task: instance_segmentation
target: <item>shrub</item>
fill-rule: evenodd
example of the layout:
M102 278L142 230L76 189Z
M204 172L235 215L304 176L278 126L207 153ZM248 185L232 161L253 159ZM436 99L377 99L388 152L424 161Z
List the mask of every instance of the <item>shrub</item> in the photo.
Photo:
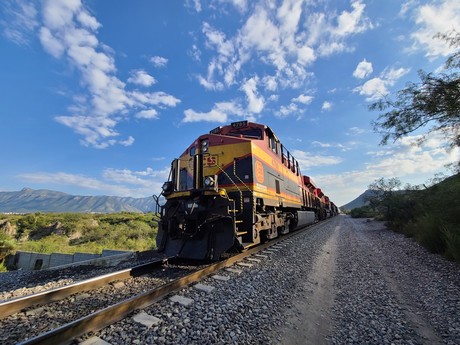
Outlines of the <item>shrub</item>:
M375 216L376 214L376 212L372 210L370 206L366 205L359 208L355 208L350 211L350 214L352 218L371 218Z
M442 235L440 221L439 219L431 214L426 214L421 216L415 221L411 225L411 229L407 231L411 234L413 234L416 240L428 250L433 253L445 253L445 243Z
M442 228L442 232L445 243L446 248L445 249L445 255L450 259L460 262L460 225L449 225Z
M3 261L0 261L0 272L6 272L8 271L6 267L5 266Z

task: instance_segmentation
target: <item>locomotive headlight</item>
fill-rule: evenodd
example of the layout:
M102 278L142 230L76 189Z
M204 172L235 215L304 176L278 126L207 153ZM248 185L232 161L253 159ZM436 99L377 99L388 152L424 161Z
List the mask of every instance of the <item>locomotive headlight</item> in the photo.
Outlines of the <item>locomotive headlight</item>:
M208 175L210 176L206 176L204 180L204 187L207 189L213 189L217 190L217 176L215 175Z
M214 186L215 182L213 176L206 176L204 182L206 188L210 188Z
M170 181L166 182L165 182L162 187L162 194L165 195L171 194L173 191L173 183Z
M209 147L209 143L207 139L206 139L201 142L201 146L202 152L207 152Z

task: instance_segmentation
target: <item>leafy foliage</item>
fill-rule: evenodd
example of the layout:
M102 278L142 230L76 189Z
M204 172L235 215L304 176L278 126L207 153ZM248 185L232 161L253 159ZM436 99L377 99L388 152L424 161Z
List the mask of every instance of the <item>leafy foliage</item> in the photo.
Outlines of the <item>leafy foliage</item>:
M457 70L460 66L460 51L457 51L446 60L443 73L427 73L421 70L418 74L421 81L417 83L408 83L406 87L398 92L395 100L387 98L376 102L370 105L370 110L389 111L380 115L374 124L374 130L382 134L382 144L386 144L391 139L397 140L430 123L434 125L428 132L441 131L449 138L452 146L460 146L460 75ZM453 31L447 34L438 34L439 38L448 42L451 47L460 48L460 33Z
M350 212L351 217L356 218L372 218L376 216L377 214L375 210L373 210L371 206L367 205L361 207L352 209Z
M0 272L2 272L6 271L6 268L4 264L4 261L7 256L14 252L15 248L14 240L9 236L2 231L0 231Z
M388 180L379 179L368 187L376 191L374 198L370 201L370 205L392 229L414 238L431 252L445 254L448 258L460 261L460 197L460 173L428 188L422 190L418 187L405 186L402 190L400 180L392 179Z

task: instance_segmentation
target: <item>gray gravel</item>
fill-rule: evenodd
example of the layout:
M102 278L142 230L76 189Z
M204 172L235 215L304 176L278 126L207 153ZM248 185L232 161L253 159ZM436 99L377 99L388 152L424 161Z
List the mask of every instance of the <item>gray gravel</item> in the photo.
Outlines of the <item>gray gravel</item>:
M181 290L179 294L195 301L187 307L164 300L145 309L146 313L159 319L159 323L148 328L134 321L132 316L95 334L111 344L327 344L460 344L460 265L448 261L437 255L430 254L411 239L384 229L383 223L339 216L309 229L260 262L251 267L234 267L243 270L241 274L226 272L220 274L230 276L230 281L218 281L209 277L200 283L216 287L213 291L206 293L191 287ZM321 260L333 250L334 261L333 278L330 284L331 294L330 309L323 311L313 297L323 295L316 293L325 288L318 274ZM329 324L328 334L319 334L315 337L307 334L308 323L317 323L309 314L321 315L318 324ZM286 330L294 332L295 337L286 337ZM334 233L334 241L329 241Z
M336 298L333 310L335 317L335 330L328 340L334 344L460 344L460 266L437 255L430 254L413 240L385 229L381 222L359 220L343 217L338 246L337 272L335 279Z
M460 316L460 266L427 252L411 239L387 230L378 222L352 219L344 216L339 216L326 223L320 224L301 235L291 243L250 268L242 268L242 275L229 274L232 280L224 282L207 279L201 283L217 287L214 291L207 293L200 292L192 287L182 290L180 294L195 301L186 307L165 300L144 310L149 314L161 320L159 324L148 328L137 323L130 317L98 333L99 337L112 344L178 344L344 344L459 344L460 334L459 324ZM333 287L335 296L331 310L318 311L331 325L328 335L319 334L316 338L306 333L307 325L292 324L292 313L297 314L301 322L311 322L308 300L320 286L311 280L314 263L320 256L321 250L334 231L338 232L335 250L335 273ZM306 310L299 312L296 304L300 298L307 299ZM297 339L286 337L286 329L294 329Z
M250 268L234 266L243 271L240 275L229 272L221 272L231 277L228 282L217 281L211 278L206 279L200 283L216 287L214 291L206 294L191 287L181 290L180 294L195 301L187 307L164 300L146 309L147 313L160 319L160 325L148 328L137 323L130 317L98 333L99 337L112 344L239 344L278 344L282 340L278 331L285 326L285 315L293 306L293 297L298 295L297 284L301 281L307 280L315 257L334 230L337 220L332 220L328 223L317 226L304 233L264 259Z

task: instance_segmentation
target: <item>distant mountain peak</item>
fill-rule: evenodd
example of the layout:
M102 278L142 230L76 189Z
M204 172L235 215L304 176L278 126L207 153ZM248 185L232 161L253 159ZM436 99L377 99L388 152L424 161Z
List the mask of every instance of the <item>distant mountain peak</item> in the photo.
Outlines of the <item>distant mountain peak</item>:
M369 203L366 201L366 197L368 197L372 192L371 190L367 190L364 192L356 198L348 203L340 207L340 209L349 211L355 208L359 208Z
M76 196L62 192L43 189L37 190L26 187L20 191L10 192L0 192L0 212L28 213L41 212L92 212L107 213L127 211L130 212L147 212L155 210L155 205L152 197L139 198L107 196Z

